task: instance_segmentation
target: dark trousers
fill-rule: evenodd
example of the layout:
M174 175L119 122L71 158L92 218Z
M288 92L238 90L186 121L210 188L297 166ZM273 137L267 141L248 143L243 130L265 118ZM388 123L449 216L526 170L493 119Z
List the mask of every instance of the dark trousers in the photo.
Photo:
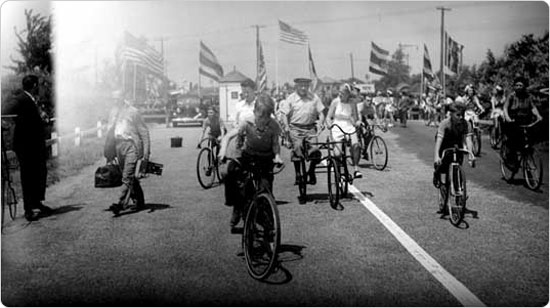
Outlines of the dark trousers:
M19 162L20 168L21 183L23 196L24 208L25 212L30 212L33 208L37 208L45 198L47 171L46 163L47 157L45 147L44 149L20 151L16 153Z
M137 155L137 150L136 146L134 142L130 140L117 140L116 144L116 148L117 156L122 172L122 181L123 185L121 187L119 197L119 204L123 203L126 196L131 186L133 190L133 194L136 196L143 196L143 191L140 184L139 180L135 177L138 158Z

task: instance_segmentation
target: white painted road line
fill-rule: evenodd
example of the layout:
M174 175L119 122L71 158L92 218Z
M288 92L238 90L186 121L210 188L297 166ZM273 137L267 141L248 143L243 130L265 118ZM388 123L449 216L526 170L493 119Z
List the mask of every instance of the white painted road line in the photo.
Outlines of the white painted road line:
M423 249L388 216L381 210L370 200L363 195L355 186L351 185L349 187L350 192L354 194L365 207L368 210L380 221L409 252L415 259L419 262L464 306L469 307L481 307L486 305L477 298L477 297L447 271Z

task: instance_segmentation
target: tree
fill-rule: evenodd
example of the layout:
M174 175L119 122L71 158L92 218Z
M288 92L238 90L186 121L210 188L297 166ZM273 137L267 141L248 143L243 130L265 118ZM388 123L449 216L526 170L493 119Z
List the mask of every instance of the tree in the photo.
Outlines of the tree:
M398 48L392 56L392 59L388 63L388 73L379 80L374 82L377 89L385 89L392 88L396 86L401 83L410 83L410 67L405 64L405 55L402 48Z

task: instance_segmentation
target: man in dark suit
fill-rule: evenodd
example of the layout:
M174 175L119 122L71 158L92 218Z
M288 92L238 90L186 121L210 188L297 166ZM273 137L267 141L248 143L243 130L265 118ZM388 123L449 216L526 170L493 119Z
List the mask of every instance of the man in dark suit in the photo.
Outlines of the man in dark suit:
M42 203L45 198L47 171L46 163L47 157L45 124L42 119L36 99L38 92L38 77L34 75L28 75L23 78L22 83L22 90L17 93L2 106L2 114L7 115L16 115L15 122L13 147L19 161L25 216L28 221L37 220L32 209L38 209L42 212L48 214L54 211Z

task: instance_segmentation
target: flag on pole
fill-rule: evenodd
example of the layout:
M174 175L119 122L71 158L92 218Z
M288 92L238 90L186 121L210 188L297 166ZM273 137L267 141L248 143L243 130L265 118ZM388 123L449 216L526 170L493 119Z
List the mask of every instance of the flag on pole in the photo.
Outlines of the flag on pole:
M200 44L200 50L199 59L200 65L199 70L199 74L215 80L217 83L223 75L223 68L219 63L217 59L211 50L201 41Z
M163 58L161 54L152 47L148 45L146 40L143 38L137 38L128 32L124 33L123 41L118 51L118 57L120 60L122 65L131 64L145 68L150 73L162 77L164 74Z
M312 86L312 91L315 92L319 83L319 79L317 75L310 47L308 46L308 50L309 68L310 78L312 79L311 88Z
M426 78L431 81L435 78L435 76L432 70L431 60L430 59L427 47L424 43L424 47L423 66L423 78Z
M382 75L386 75L388 72L388 67L389 51L383 49L378 46L373 42L371 42L371 49L370 60L369 71L376 74Z
M307 44L308 40L308 39L307 35L303 32L294 28L287 24L279 20L280 32L280 40L284 42L290 43L292 44L303 45Z
M464 46L453 40L451 36L446 32L445 33L445 74L452 75L460 73L460 68L462 65L462 54Z
M267 86L267 76L265 62L262 47L258 36L257 45L258 60L257 67L257 78L256 83L258 86L259 92L261 93L266 90Z

